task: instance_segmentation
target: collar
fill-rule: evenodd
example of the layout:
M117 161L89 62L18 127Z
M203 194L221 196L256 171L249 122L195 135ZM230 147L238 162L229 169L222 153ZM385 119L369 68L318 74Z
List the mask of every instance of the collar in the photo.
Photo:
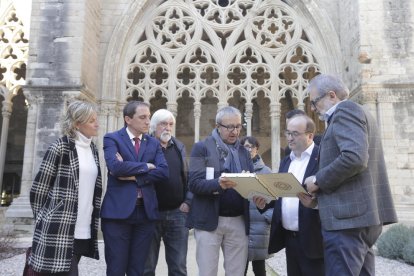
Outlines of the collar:
M90 143L91 145L92 138L88 138L81 133L80 131L76 131L77 136L75 140L76 145L77 145L85 147L90 147Z
M338 105L342 102L347 101L345 100L347 99L343 100L335 104L335 105L328 109L324 115L324 118L326 122L327 122L332 115L335 111Z
M131 141L132 140L136 137L136 136L132 134L132 132L127 128L129 127L126 127L126 131ZM142 134L137 137L142 141L142 138L143 134Z
M259 154L255 154L257 155L252 158L253 163L254 163L261 159Z
M167 142L167 146L165 148L168 148L174 145L175 144L171 136L171 139ZM161 147L163 148L165 147Z
M172 136L171 139L168 141L167 146L168 147L172 146L173 144L174 146L174 142Z
M301 157L299 158L296 157L293 151L291 151L290 156L289 156L291 160L292 161L296 159L302 160L305 156L311 156L315 145L313 141L310 146L303 152L301 153Z

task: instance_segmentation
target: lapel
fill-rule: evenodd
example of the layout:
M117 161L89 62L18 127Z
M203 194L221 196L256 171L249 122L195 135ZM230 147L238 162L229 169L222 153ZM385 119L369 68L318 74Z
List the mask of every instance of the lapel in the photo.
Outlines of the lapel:
M136 156L135 149L132 143L132 142L129 137L128 133L126 131L126 127L120 130L120 132L121 138L127 147L130 152L131 155L134 156L135 160L137 158Z
M304 176L304 180L309 176L314 174L315 169L318 165L318 159L319 151L319 147L315 144L314 148L310 157L309 162L306 169Z
M142 139L140 143L140 146L137 159L139 161L141 161L142 158L147 146L148 142L148 136L145 134L143 134L142 137Z
M279 172L288 172L291 161L291 159L289 155L288 156L287 155L283 161L282 160L282 165Z

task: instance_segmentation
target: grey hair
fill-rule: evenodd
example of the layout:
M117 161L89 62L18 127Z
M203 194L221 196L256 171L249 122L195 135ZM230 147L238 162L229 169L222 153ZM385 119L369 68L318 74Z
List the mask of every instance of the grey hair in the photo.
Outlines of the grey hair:
M342 80L337 77L330 75L325 74L321 74L316 76L309 82L309 85L307 89L309 92L312 91L316 90L317 91L319 96L321 96L331 91L335 92L336 96L341 100L347 99L349 95L349 90L343 82Z
M87 101L81 100L75 100L69 104L65 113L62 117L61 124L61 131L63 135L66 135L72 138L77 138L76 129L76 124L78 123L82 124L86 123L90 119L92 115L97 113L97 108L95 104Z
M222 118L225 116L230 115L236 115L240 117L242 116L240 111L234 107L230 106L226 106L219 109L216 115L216 124L218 124L222 122Z
M172 119L175 125L176 121L174 115L169 110L165 109L159 109L152 115L150 123L150 128L149 132L150 134L154 134L155 131L158 124L163 121L170 119Z

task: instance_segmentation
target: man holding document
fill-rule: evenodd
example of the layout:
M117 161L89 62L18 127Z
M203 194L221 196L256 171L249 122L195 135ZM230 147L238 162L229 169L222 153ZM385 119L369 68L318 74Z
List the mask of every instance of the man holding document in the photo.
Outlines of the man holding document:
M274 206L268 253L275 253L286 247L287 274L291 276L295 275L310 276L324 275L323 243L322 240L320 221L318 209L307 208L299 201L303 201L308 206L316 207L316 200L303 192L296 197L282 197L265 206L265 197L254 197L254 200L259 209L265 210ZM314 145L313 138L315 131L315 125L311 118L305 115L299 115L294 117L289 121L285 135L287 139L291 153L282 160L279 169L279 173L286 172L290 172L302 183L306 177L313 175L317 172L318 166L317 155L318 157L318 146Z
M381 139L382 134L374 117L362 106L348 99L349 95L349 90L342 80L334 76L321 74L311 80L307 89L312 109L322 120L326 121L328 125L321 141L321 148L319 156L319 168L318 172L305 180L309 192L317 195L325 250L326 270L327 275L375 275L375 255L372 247L381 233L383 225L398 222L394 206L386 168Z
M193 194L192 206L187 219L187 226L195 229L194 234L196 242L196 259L200 276L217 276L219 252L222 247L224 259L224 267L226 275L244 275L245 265L248 252L249 202L233 189L236 183L220 175L224 173L240 173L244 171L253 172L253 165L249 152L239 143L239 135L242 127L240 111L233 107L228 106L220 109L216 116L216 127L206 139L197 143L193 147L189 164L189 189Z

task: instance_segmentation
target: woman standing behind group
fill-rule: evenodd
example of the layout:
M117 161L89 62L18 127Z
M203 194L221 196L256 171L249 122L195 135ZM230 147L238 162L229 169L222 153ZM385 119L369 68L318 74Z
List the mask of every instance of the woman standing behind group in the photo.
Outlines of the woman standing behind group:
M246 265L245 274L247 273L249 261L251 261L253 270L255 276L266 276L265 265L265 259L269 258L268 249L269 242L270 228L273 212L273 208L271 208L262 214L258 211L255 203L251 201L249 203L250 225L249 241L248 260ZM248 136L241 139L241 143L250 153L254 167L254 172L257 174L266 174L271 173L271 169L265 165L259 154L258 155L259 144L258 140L252 136Z
M53 143L48 149L41 164L30 191L30 199L35 221L35 227L31 253L29 257L29 265L34 271L45 273L49 275L78 275L78 263L82 255L83 256L99 259L98 253L97 234L102 191L101 180L101 175L97 149L91 138L98 135L98 125L96 107L91 103L84 101L76 100L69 105L63 119L62 126L63 136Z

